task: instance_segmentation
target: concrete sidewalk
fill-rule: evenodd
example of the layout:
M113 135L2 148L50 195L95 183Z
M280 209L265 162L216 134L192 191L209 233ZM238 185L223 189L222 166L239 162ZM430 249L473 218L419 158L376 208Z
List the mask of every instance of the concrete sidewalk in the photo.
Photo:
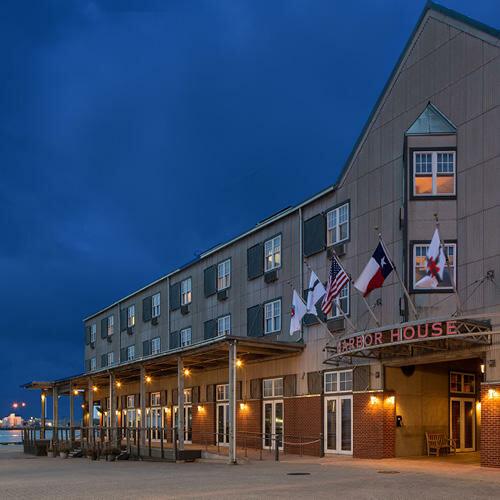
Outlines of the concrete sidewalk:
M0 450L0 498L5 499L83 499L98 498L115 499L147 498L313 498L382 499L480 499L498 498L500 488L500 470L480 468L478 464L458 464L451 462L414 459L358 460L347 457L328 457L324 459L285 457L279 462L250 460L236 466L227 465L223 460L203 460L196 463L126 462L91 461L87 459L66 459L29 456L8 446L9 450Z

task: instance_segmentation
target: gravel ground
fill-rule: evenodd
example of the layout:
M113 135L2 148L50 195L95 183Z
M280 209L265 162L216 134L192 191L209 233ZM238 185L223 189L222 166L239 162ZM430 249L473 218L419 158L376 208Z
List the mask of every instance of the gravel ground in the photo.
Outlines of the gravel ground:
M228 465L222 460L204 460L194 463L124 462L93 462L87 459L68 459L25 456L19 447L8 446L0 450L0 499L68 499L195 498L288 498L399 499L487 499L500 498L500 470L480 468L477 464L464 464L451 461L394 459L377 461L339 457L320 459L286 457L279 463L268 461L248 461L235 466ZM290 473L308 473L308 475L290 475Z

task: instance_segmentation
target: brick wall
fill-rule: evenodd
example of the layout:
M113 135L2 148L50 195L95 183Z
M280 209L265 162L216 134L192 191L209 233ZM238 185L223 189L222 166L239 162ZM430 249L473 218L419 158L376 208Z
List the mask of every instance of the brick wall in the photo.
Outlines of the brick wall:
M320 440L322 433L322 399L320 395L317 396L284 399L284 421L285 443L285 453L299 454L302 447L302 453L308 455L319 456L321 452L321 443L317 442L309 445L298 446L301 443ZM287 442L296 444L286 444Z
M242 410L238 402L237 409L237 446L244 447L245 445L249 448L258 449L262 448L262 439L261 435L262 429L262 400L250 400L245 403L245 406Z
M192 442L198 444L204 445L206 443L211 444L215 444L215 428L216 414L215 403L207 402L200 404L200 409L198 409L198 405L192 405Z
M480 441L481 445L480 449L481 465L487 467L500 467L500 385L496 385L482 384L481 391L481 437ZM489 390L495 391L490 395Z
M356 458L391 458L395 456L395 414L394 393L390 392L382 392L378 393L357 393L353 394L353 456Z

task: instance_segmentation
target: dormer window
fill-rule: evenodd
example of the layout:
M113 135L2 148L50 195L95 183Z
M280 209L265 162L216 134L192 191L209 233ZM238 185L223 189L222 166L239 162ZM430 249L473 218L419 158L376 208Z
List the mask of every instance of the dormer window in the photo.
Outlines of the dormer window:
M455 151L444 151L413 151L413 194L415 197L440 196L455 196L456 159L456 155Z

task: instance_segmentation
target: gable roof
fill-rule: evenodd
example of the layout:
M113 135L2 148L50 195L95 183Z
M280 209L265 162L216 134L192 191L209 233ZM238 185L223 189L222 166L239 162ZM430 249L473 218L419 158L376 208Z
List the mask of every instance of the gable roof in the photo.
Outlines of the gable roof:
M429 102L424 110L409 128L406 132L406 135L421 135L444 134L452 134L456 133L456 128L450 120L435 106Z

